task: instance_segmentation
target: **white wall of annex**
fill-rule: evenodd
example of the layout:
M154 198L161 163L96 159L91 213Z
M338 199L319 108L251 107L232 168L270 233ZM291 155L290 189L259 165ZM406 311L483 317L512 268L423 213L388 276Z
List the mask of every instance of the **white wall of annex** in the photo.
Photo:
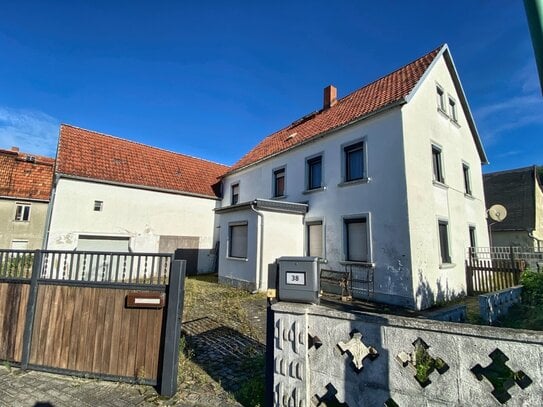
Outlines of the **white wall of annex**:
M47 249L72 250L76 248L78 236L82 234L130 237L130 248L135 252L158 252L160 235L199 237L198 272L211 271L212 259L210 252L216 241L213 210L218 204L217 200L91 182L61 178L57 183L47 245ZM103 211L94 211L94 201L103 201Z
M256 268L258 263L257 254L257 248L259 244L259 226L256 213L249 208L245 209L226 213L217 214L219 221L219 235L220 243L218 271L219 277L219 281L234 284L250 290L256 289ZM228 256L230 243L229 229L229 225L233 223L247 222L247 259L232 258Z
M343 216L369 214L371 221L372 260L375 265L375 298L409 305L412 297L411 272L409 268L409 241L402 136L401 112L398 107L347 127L229 176L224 179L224 190L223 207L230 205L231 184L240 183L240 202L246 202L257 198L268 199L272 197L272 174L274 169L285 166L286 172L285 201L309 203L309 209L305 219L322 219L325 227L325 252L328 263L327 268L343 270L345 266L344 259L344 235ZM366 168L369 182L342 185L343 145L365 139L366 145ZM306 193L306 158L322 153L323 183L324 189Z
M465 292L465 269L464 264L466 249L469 245L469 226L475 226L477 246L485 247L489 245L480 157L452 79L443 57L440 57L414 95L413 99L402 108L404 128L404 140L406 161L407 195L409 205L409 226L411 233L412 263L415 295L419 306L426 306L432 298L439 300ZM449 235L452 264L446 266L440 266L438 219L446 219L449 223ZM458 124L454 123L447 114L438 111L436 87L438 83L444 90L448 109L448 95L456 101L458 115ZM432 143L442 148L442 158L445 186L433 182ZM465 195L464 180L462 166L463 162L469 165L472 196Z

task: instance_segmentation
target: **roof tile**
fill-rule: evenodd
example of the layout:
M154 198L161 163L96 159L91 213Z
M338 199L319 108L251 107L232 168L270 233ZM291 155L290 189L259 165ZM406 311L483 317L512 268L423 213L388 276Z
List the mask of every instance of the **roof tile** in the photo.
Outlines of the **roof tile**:
M270 135L263 140L259 144L246 154L229 170L234 171L250 165L300 144L329 131L348 124L359 118L366 116L399 101L408 96L443 47L441 46L431 52L395 71L361 88L339 100L334 106L310 114L279 131ZM294 133L297 134L293 137L288 137Z
M228 170L227 166L145 145L104 134L68 125L62 123L60 132L56 172L61 174L111 182L182 192L212 197L216 197L218 192L216 187L220 176Z
M47 157L20 152L0 149L0 196L23 199L49 200L50 196L53 178L54 159Z

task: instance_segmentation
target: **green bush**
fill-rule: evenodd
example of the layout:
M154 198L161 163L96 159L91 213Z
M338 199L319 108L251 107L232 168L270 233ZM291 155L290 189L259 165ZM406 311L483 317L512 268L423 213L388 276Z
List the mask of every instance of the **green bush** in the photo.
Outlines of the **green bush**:
M522 295L524 304L536 306L537 305L543 305L543 273L526 270L526 271L522 273L521 279L521 283L523 286L523 291Z

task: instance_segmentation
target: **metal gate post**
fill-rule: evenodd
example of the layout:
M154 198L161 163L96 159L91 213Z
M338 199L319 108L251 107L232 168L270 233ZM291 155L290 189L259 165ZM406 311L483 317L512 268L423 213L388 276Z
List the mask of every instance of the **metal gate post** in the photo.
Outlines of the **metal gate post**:
M274 313L270 299L268 299L267 312L266 337L265 371L265 407L270 407L274 405L274 354L275 344L274 337L275 329Z
M167 293L168 302L166 312L166 318L164 340L162 355L162 369L160 381L160 395L168 397L173 396L177 390L177 383L179 356L179 348L184 297L184 290L186 267L186 260L180 260L181 252L176 249L172 262L169 283Z
M24 370L28 368L29 361L30 357L32 336L33 330L33 325L36 307L38 288L38 279L41 269L43 252L39 250L35 250L34 255L28 300L27 304L23 337L23 342L21 364L21 368Z

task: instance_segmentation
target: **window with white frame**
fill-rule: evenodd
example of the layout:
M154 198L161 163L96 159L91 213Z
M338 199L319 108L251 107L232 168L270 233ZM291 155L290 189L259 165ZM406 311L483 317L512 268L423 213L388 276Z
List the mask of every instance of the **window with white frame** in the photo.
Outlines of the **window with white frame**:
M470 170L468 165L464 163L463 162L462 166L464 185L465 193L472 196L472 192L470 178Z
M30 217L31 204L21 203L16 203L16 208L14 221L29 221Z
M285 194L285 168L281 168L273 171L273 197L283 197Z
M440 244L440 250L441 264L446 264L451 263L450 248L449 244L448 225L448 221L444 220L439 220L438 223L439 240Z
M95 200L94 203L94 211L102 211L103 207L103 201Z
M437 105L439 110L443 111L441 112L446 112L445 107L446 109L445 102L445 95L444 91L442 87L438 85L436 85Z
M442 163L442 153L441 148L438 147L434 145L432 145L432 154L433 176L433 180L442 183L444 183L444 177Z
M449 115L452 121L457 122L458 120L456 103L455 100L450 97L449 98Z
M357 143L344 147L344 154L345 170L344 168L345 180L346 182L363 179L365 177L364 164L364 142L357 142Z
M239 201L239 183L236 183L231 185L231 204L234 205L238 203Z
M360 216L362 217L344 219L345 237L345 260L355 262L370 262L369 249L368 221L366 216Z
M248 230L248 226L247 222L241 222L239 223L233 223L229 225L229 248L228 257L236 258L247 259L247 245L248 243L247 238Z
M318 156L307 159L306 163L307 171L306 169L307 177L307 190L312 190L317 189L322 187L322 156Z
M307 223L307 256L314 256L324 258L323 231L323 225L322 221L313 221Z

